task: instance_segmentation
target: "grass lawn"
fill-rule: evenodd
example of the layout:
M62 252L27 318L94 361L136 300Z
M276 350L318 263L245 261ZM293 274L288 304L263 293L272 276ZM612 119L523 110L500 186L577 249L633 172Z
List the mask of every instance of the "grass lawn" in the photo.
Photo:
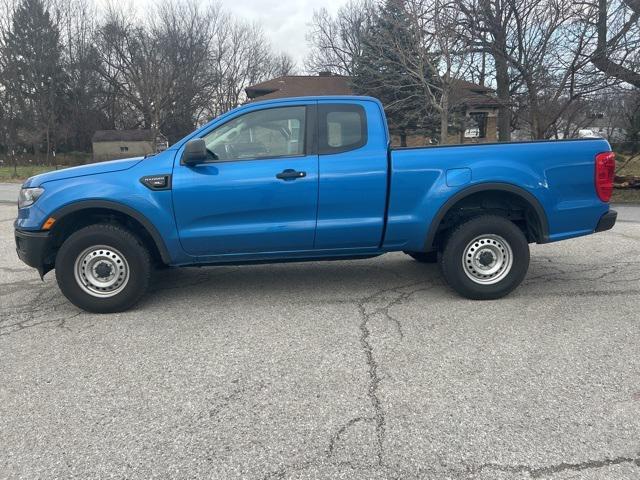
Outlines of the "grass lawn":
M640 176L640 152L639 154L634 155L632 159L629 163L625 165L628 159L629 159L629 155L621 154L616 154L616 162L617 168L616 175L631 175ZM624 168L619 168L623 166L624 164Z
M636 203L640 204L640 189L614 189L612 197L611 202L616 203Z
M640 203L640 189L615 189L612 198L612 202L625 203ZM621 169L616 172L617 175L629 175L640 176L640 154L635 156L632 160ZM618 167L624 165L629 157L623 154L617 154L616 162Z
M0 182L5 182L20 183L29 177L56 169L55 166L30 165L26 166L17 166L17 175L15 175L14 166L0 166Z

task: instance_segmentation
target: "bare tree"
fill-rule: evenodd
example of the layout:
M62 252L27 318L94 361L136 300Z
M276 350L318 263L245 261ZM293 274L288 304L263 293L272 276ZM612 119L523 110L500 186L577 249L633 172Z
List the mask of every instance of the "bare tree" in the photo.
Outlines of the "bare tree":
M412 27L421 36L421 45L419 59L422 64L409 69L413 71L429 69L439 73L438 81L423 76L421 81L428 81L422 89L431 93L427 99L432 108L437 112L440 118L440 144L448 144L450 118L452 113L459 109L463 96L460 87L460 81L470 76L472 63L476 59L473 52L469 52L460 33L461 13L456 3L445 0L407 0L406 5ZM414 63L417 59L413 55L403 55L403 63Z
M271 60L271 71L269 75L271 77L277 77L291 75L295 75L297 72L297 66L294 60L290 55L285 53L281 53L281 54L273 56Z
M331 16L329 12L323 8L314 13L307 39L311 47L310 52L305 61L305 67L308 72L313 73L327 71L337 74L350 76L354 74L354 61L362 52L362 46L363 36L369 25L374 11L374 4L372 0L352 0L339 9L335 16Z
M462 32L471 51L486 53L492 57L495 73L496 91L499 103L498 121L499 141L509 141L511 137L512 120L511 115L511 99L513 86L518 80L517 75L510 66L510 59L513 55L515 47L512 41L514 26L511 4L507 1L501 0L462 0L456 3L463 15L461 19Z
M597 68L608 75L615 77L640 89L640 0L597 0L597 4L589 10L585 20L589 23L593 15L596 19L597 43L590 60Z
M584 99L609 86L610 82L590 64L587 53L593 37L588 29L578 21L579 7L561 0L530 0L524 3L510 0L515 27L514 39L516 48L510 59L510 63L520 76L524 90L526 118L532 137L538 139L549 138L556 133L560 119L574 102Z
M94 44L98 19L98 12L91 0L57 0L53 6L60 31L63 50L62 59L67 79L67 95L60 121L60 142L67 145L69 149L81 151L89 150L91 146L91 137L96 130L109 127L104 110L104 102L101 94L104 89L104 83L99 73L100 56Z
M257 25L244 23L227 16L222 19L216 33L212 55L212 67L217 80L208 110L209 116L214 116L237 106L244 101L244 91L247 86L257 83L273 76L291 72L294 67L291 59L287 57L277 56L273 54L261 28Z
M493 62L499 104L499 137L502 142L510 139L510 130L516 121L527 126L533 138L547 138L557 134L562 118L573 103L610 86L612 82L591 66L589 54L596 35L588 26L578 20L584 13L584 5L558 0L470 0L460 3L465 19L463 23L468 44L471 49L490 54ZM512 118L513 109L518 112L518 117Z
M199 111L206 105L210 98L210 93L219 80L210 67L210 53L215 41L215 34L222 20L223 14L218 4L214 4L204 9L195 1L177 2L167 0L159 5L157 16L152 23L151 32L161 46L165 62L172 82L166 86L167 90L165 101L156 99L164 112L158 122L160 128L173 142L191 131L199 122Z
M429 20L420 7L419 2L412 4L404 1L388 0L377 9L370 26L362 37L362 52L354 60L354 72L352 83L356 92L377 97L382 101L388 116L391 130L400 136L401 144L405 143L407 135L421 133L433 138L437 130L436 124L441 92L440 80L437 69L437 54L432 51L433 36L426 35Z

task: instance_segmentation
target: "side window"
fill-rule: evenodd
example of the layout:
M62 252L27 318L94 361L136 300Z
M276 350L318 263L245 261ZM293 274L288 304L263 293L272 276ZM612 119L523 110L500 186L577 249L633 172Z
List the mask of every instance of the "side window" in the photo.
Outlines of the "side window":
M267 109L251 112L236 118L217 128L204 137L205 143L210 154L217 160L223 161L246 160L303 155L305 151L305 139L306 107L302 106Z
M367 127L365 111L363 107L359 105L339 104L329 104L327 105L319 105L318 109L319 125L319 154L326 154L339 153L357 149L363 146L367 143Z

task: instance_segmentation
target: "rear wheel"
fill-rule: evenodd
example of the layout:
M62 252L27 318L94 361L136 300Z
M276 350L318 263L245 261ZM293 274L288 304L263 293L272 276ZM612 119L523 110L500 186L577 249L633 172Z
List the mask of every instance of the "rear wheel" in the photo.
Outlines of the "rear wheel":
M492 215L484 215L470 220L460 225L450 234L441 258L441 268L444 276L451 287L463 296L472 299L495 299L505 296L516 288L523 280L527 272L529 264L529 250L528 243L522 231L512 222L503 217Z
M147 250L132 233L122 227L104 224L99 224L83 228L72 234L62 245L56 256L56 279L63 294L75 305L84 310L97 313L107 313L123 311L133 306L143 296L147 289L151 270L151 260Z

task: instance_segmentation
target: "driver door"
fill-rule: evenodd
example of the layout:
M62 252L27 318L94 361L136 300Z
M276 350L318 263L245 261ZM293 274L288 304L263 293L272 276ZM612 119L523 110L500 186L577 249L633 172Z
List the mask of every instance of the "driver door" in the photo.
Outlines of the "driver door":
M315 104L291 104L291 106L259 109L236 116L203 136L211 160L195 166L182 165L176 160L173 177L173 194L174 208L181 244L188 254L201 257L266 253L309 250L313 248L316 223L318 188L318 157L313 144Z

